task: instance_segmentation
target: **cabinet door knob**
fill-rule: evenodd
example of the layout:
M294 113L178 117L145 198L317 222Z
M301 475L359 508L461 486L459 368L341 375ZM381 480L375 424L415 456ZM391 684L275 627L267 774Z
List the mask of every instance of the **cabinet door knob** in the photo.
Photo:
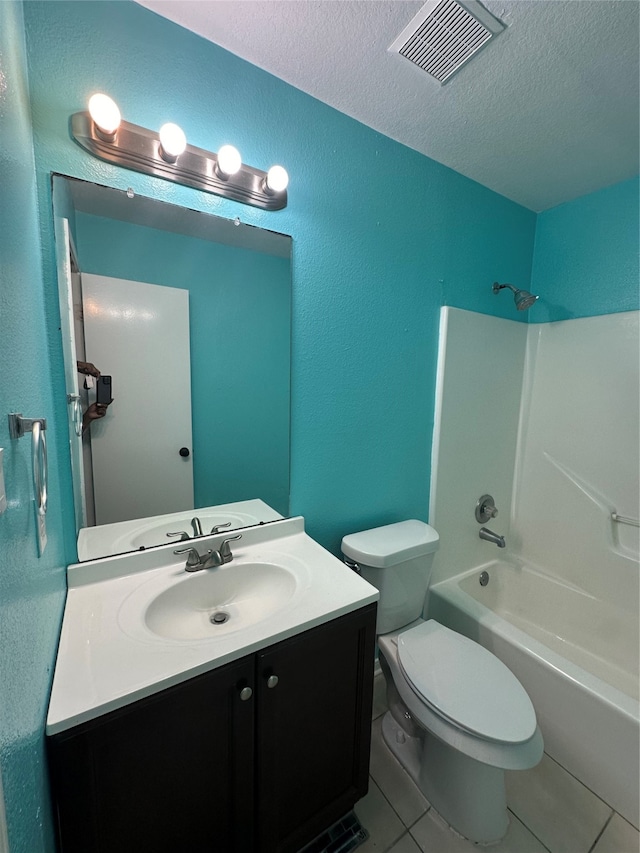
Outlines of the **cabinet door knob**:
M240 690L240 698L243 702L249 700L252 696L253 691L250 687L246 686Z
M277 686L279 680L277 676L275 675L270 675L267 679L266 683L268 688L273 688Z

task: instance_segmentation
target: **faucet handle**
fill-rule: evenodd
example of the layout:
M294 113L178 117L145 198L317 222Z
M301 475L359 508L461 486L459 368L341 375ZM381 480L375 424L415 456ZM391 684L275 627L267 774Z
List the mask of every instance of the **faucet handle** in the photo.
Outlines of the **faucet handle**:
M490 494L485 494L478 499L475 510L475 518L478 523L483 524L498 515L498 511L495 505L494 499Z
M186 541L191 538L186 531L180 531L178 532L167 532L165 537L174 537L179 536L181 541Z
M231 526L231 521L228 522L216 525L213 526L210 532L215 535L219 533L223 528L227 528Z
M188 556L186 562L186 567L189 568L197 567L201 565L201 556L195 548L191 547L187 547L174 550L174 555L180 555L188 553Z
M220 545L219 552L221 558L224 563L230 562L233 558L233 556L229 544L230 541L237 540L242 538L242 534L237 534L237 535L226 538L222 541Z

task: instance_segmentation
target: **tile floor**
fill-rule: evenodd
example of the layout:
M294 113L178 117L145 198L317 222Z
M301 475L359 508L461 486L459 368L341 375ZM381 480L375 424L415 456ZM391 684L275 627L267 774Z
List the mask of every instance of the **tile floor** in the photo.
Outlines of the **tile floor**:
M545 754L541 763L530 771L507 772L507 798L509 809L510 825L504 840L486 849L496 853L640 853L640 834L636 829ZM375 679L369 794L356 805L355 813L370 835L368 841L358 848L358 853L476 853L479 847L454 834L429 804L383 742L381 732L381 720L386 707L384 678L380 672Z

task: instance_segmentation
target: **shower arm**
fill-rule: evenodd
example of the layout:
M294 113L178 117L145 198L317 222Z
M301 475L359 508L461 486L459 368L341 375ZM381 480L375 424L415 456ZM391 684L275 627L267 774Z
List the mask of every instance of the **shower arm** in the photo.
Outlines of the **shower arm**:
M518 288L517 288L511 284L506 283L504 284L499 284L498 282L494 282L492 287L494 294L497 294L501 289L508 288L512 290L515 295L518 291Z

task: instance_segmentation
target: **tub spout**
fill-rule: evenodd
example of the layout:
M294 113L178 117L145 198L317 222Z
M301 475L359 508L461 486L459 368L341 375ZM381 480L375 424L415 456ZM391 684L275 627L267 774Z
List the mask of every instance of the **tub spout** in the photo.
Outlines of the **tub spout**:
M492 543L496 545L500 548L505 548L506 544L504 536L501 536L493 532L486 527L482 527L479 531L479 537L482 539Z

